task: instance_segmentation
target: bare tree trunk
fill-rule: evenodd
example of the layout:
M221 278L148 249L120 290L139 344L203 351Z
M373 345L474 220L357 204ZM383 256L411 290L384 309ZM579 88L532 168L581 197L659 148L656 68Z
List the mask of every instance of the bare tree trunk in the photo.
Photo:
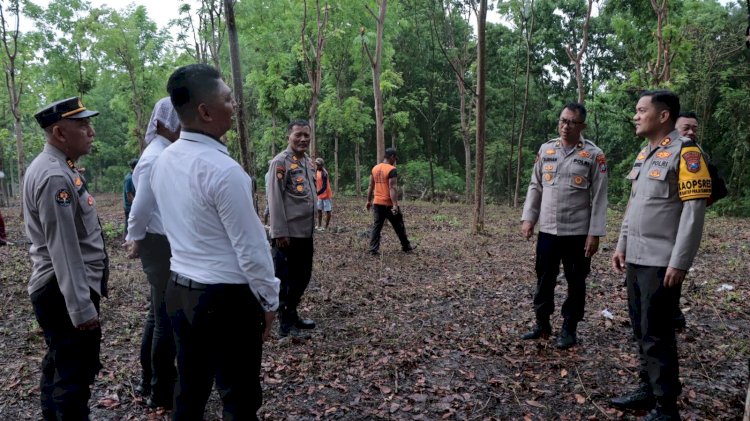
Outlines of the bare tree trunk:
M578 103L585 104L585 90L583 84L582 61L582 56L586 53L588 41L588 34L589 24L592 8L593 0L588 0L588 6L586 15L583 26L582 43L580 49L574 52L571 46L567 45L565 49L568 56L575 66L576 77L578 92Z
M671 40L664 37L663 29L668 23L668 17L669 9L668 0L651 0L652 7L657 17L657 28L655 33L655 37L657 42L657 56L655 62L648 64L648 70L651 75L653 86L659 86L665 82L671 81L671 63L676 55L676 52L670 53Z
M16 19L15 24L15 29L10 30L6 27L7 23L3 7L5 5L0 5L0 27L2 38L2 42L7 61L4 66L7 92L14 121L14 130L16 139L17 157L18 166L17 170L20 202L23 203L23 184L25 173L25 162L23 138L21 123L21 118L20 99L22 94L21 87L18 86L16 78L17 71L16 66L16 59L18 52L18 41L20 21L20 8L18 0L12 0L8 6L8 10L12 11L15 15Z
M301 31L301 45L303 53L305 68L311 88L311 98L308 113L308 118L311 133L310 140L310 151L312 158L317 156L315 120L321 87L322 69L322 56L326 40L326 29L329 10L327 2L324 6L324 9L321 14L320 0L316 0L317 28L316 43L312 45L312 40L306 38L307 18L307 0L305 0L303 20ZM310 51L308 51L308 42L310 45ZM309 56L314 53L314 59Z
M534 18L534 0L531 0L530 17L525 17L524 20L530 19L530 23L527 27L525 38L527 55L526 72L525 82L524 103L521 118L520 128L517 147L518 147L517 167L514 194L513 208L518 207L519 202L520 184L522 172L523 159L523 141L525 133L525 128L528 106L528 100L530 80L531 46L531 41L533 32Z
M357 196L361 196L361 179L360 156L360 146L359 142L355 142L355 178L356 186L355 190Z
M248 140L248 134L246 126L245 106L243 96L243 85L240 60L239 55L239 45L234 12L234 0L224 0L225 15L227 31L228 31L230 52L230 61L232 72L233 88L235 100L237 104L237 114L236 119L238 135L238 140L241 158L241 163L244 169L250 176L254 176L254 155L252 145Z
M485 106L486 68L486 24L487 0L480 0L477 15L477 77L476 132L476 156L475 163L476 167L475 182L475 192L474 215L472 228L472 232L476 234L482 232L484 227L484 180L485 146L486 113Z
M272 128L271 154L272 157L275 157L277 153L277 133L276 112L276 108L274 105L271 110Z
M338 195L339 177L339 137L338 133L334 133L334 176L335 174L334 181L334 194Z
M383 160L385 147L384 134L384 120L383 101L380 83L383 37L385 20L387 4L387 0L379 0L379 14L376 16L373 11L366 6L371 15L375 18L377 25L377 30L375 54L374 58L364 41L364 37L362 37L362 44L371 64L373 80L373 88L376 122L376 141L377 153L376 162L380 162Z

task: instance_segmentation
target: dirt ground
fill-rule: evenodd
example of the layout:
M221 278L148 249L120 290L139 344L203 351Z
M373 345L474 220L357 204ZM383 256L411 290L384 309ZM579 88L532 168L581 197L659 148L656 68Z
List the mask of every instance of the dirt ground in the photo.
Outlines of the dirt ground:
M264 347L262 371L265 402L259 416L273 420L350 419L436 420L441 419L570 420L634 419L639 414L623 413L607 406L609 398L636 386L637 357L626 307L626 292L621 278L608 267L621 217L618 211L609 211L609 231L588 277L586 318L579 328L579 345L568 351L558 351L550 341L520 341L519 336L533 325L534 243L520 238L519 210L489 205L486 212L486 235L469 235L472 209L462 204L403 203L408 233L418 248L414 254L401 253L394 231L385 226L380 258L366 255L367 231L371 216L363 210L363 200L336 198L331 230L316 234L314 275L300 312L318 323L312 339L298 343L273 337ZM740 420L747 387L750 352L750 220L708 217L700 251L684 287L682 306L687 318L687 329L678 336L683 390L679 403L685 420ZM103 301L102 371L97 379L90 402L95 420L156 420L164 417L149 411L133 391L140 377L138 346L148 303L147 285L138 260L127 260L115 231L123 221L119 195L97 197L104 228L112 234L108 244L112 263L109 299ZM13 246L0 247L0 420L39 419L39 367L45 348L25 287L31 270L18 207L2 209ZM215 392L204 415L207 420L220 420L221 406ZM565 286L557 287L557 306L565 298ZM556 331L560 325L559 306L553 322Z

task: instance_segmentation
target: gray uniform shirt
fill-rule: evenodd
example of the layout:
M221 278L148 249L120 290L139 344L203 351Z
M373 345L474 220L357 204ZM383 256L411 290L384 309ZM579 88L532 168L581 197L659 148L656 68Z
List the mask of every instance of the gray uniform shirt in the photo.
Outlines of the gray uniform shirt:
M710 177L702 157L698 154L698 160L691 163L680 157L686 155L683 145L692 143L689 138L681 137L676 129L654 149L648 145L640 151L627 178L633 182L629 201L622 225L617 250L625 253L626 262L645 266L664 267L670 266L678 269L687 270L691 265L700 244L705 214L706 200L702 198L683 201L679 196L710 196ZM695 190L685 190L687 179L698 181L702 184L708 181L708 188L701 191ZM690 171L685 167L693 165Z
M59 149L46 143L43 151L37 156L29 167L24 182L24 216L27 235L32 243L29 252L32 263L32 274L27 288L30 295L56 277L72 323L76 326L97 316L97 311L90 297L90 288L101 294L105 254L101 229L96 211L94 197L89 194L85 187L84 181L73 165Z
M559 138L546 142L539 150L528 189L522 216L523 221L539 222L539 231L560 236L581 235L604 236L606 232L607 186L608 182L605 155L595 144L583 139L567 154Z
M301 159L297 159L291 149L288 148L272 159L269 167L270 177L267 187L268 204L270 211L271 238L293 237L298 238L309 238L313 236L315 221L315 213L316 191L315 187L316 167L308 156Z

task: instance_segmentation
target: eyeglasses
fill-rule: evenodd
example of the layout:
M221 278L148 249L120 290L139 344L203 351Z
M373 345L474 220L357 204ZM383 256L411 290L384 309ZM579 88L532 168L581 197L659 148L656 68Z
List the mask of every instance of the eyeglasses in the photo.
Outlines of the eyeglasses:
M561 118L560 120L559 118L559 123L561 126L565 126L574 127L577 125L584 124L583 120L579 122L579 121L570 120Z

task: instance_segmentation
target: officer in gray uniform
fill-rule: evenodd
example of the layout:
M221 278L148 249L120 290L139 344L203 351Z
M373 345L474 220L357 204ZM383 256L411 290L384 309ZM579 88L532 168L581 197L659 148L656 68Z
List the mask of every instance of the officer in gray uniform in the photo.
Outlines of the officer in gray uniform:
M585 128L586 110L582 104L570 103L563 108L558 121L559 138L551 140L541 146L536 159L522 215L522 233L528 240L533 235L534 225L539 222L539 233L536 250L536 261L537 285L534 298L536 325L531 331L523 335L523 339L547 338L551 332L550 317L554 310L554 290L561 260L568 286L568 296L561 309L564 321L556 346L562 350L575 345L577 324L583 318L585 303L585 280L590 270L590 258L598 251L599 237L605 235L607 200L607 169L605 155L595 144L583 138L581 133Z
M678 357L674 324L674 310L678 296L673 292L682 282L696 255L701 239L707 198L711 195L711 179L701 150L691 139L681 136L675 125L680 109L679 98L669 90L644 91L637 104L634 119L637 136L648 139L648 145L640 151L628 176L633 185L612 265L617 272L626 272L629 312L638 346L640 361L640 386L635 391L610 401L613 406L624 409L653 409L645 420L680 420L676 404L681 388L678 376Z
M306 153L310 139L310 126L306 120L294 120L287 126L288 148L272 159L269 168L269 181L267 185L268 206L270 213L270 236L272 240L275 274L281 281L279 300L279 316L280 320L279 333L281 337L292 336L304 338L310 336L301 330L316 328L313 320L300 318L297 309L311 278L313 259L313 236L315 221L316 185L315 186L316 166Z
M47 142L43 150L29 166L24 183L24 217L27 234L32 243L29 252L32 263L32 272L28 289L37 320L43 331L48 350L42 362L40 389L42 413L45 420L87 420L89 412L88 403L90 389L101 366L99 360L101 333L99 318L99 297L105 295L108 270L107 256L93 196L87 190L85 180L75 167L75 160L90 152L95 132L88 119L99 114L95 111L87 110L78 98L74 97L50 104L35 114L35 118L44 131Z

